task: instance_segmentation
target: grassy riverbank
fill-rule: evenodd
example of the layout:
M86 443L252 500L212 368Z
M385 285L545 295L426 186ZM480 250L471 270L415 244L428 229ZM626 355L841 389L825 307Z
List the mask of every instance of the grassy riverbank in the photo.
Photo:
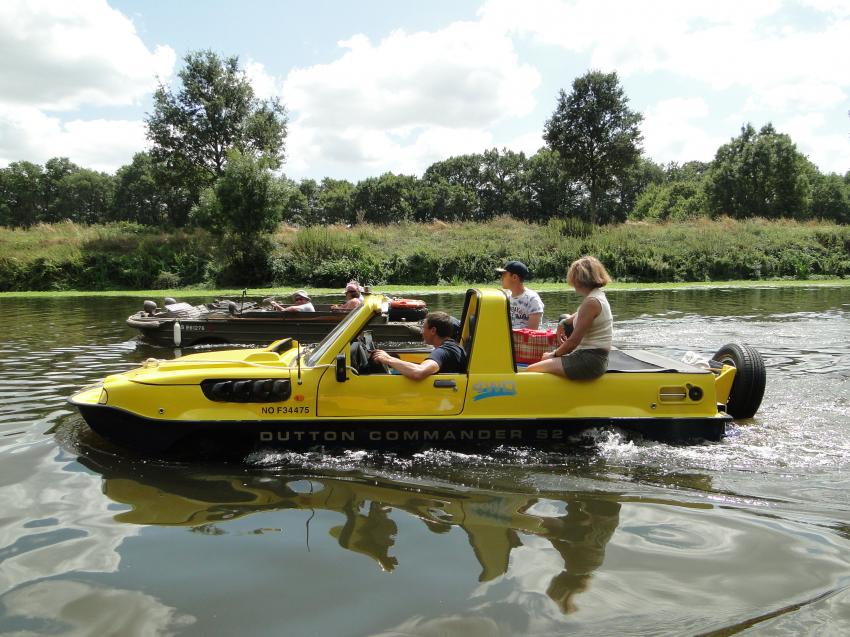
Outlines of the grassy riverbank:
M605 289L617 291L635 291L673 289L775 288L804 287L850 287L850 278L824 278L820 279L782 279L751 281L736 280L732 281L664 283L626 283L614 281ZM159 299L163 297L172 297L178 300L196 297L239 297L242 293L242 289L192 287L163 290L112 290L90 291L40 291L0 292L0 298L40 298L109 297L121 296L125 297ZM375 291L392 295L438 294L464 294L469 287L497 287L499 283L495 279L489 282L454 285L397 285L391 284L375 286ZM247 288L247 295L252 298L276 295L284 298L297 288L290 287ZM570 289L564 282L542 282L529 287L542 292L562 291ZM340 288L309 288L312 295L341 296Z
M351 276L372 283L376 288L399 292L465 289L467 282L494 282L493 268L511 258L525 260L534 275L533 288L562 287L567 265L582 254L597 254L619 284L676 283L789 279L850 278L850 227L821 222L705 220L683 223L650 224L634 223L594 228L572 220L555 220L546 225L527 224L505 217L487 223L363 225L352 227L279 228L262 281L227 280L227 259L237 246L216 247L204 230L165 232L130 224L83 226L71 223L38 226L27 231L0 229L0 292L88 290L114 291L144 290L137 295L186 295L189 290L211 295L222 288L233 291L249 286L253 294L304 287L337 291Z

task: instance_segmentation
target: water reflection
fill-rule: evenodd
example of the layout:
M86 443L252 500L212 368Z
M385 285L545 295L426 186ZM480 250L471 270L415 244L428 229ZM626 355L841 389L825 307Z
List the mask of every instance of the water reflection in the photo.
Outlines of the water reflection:
M185 526L203 534L226 534L222 523L261 512L295 510L316 513L322 511L338 513L343 523L329 527L329 535L342 548L371 558L381 570L392 571L403 566L406 557L397 553L399 526L393 517L400 512L422 523L432 534L445 535L454 528L461 528L480 567L479 582L491 582L508 574L515 549L537 545L541 539L558 555L562 565L546 585L546 594L564 614L576 611L575 596L588 589L595 571L603 564L607 544L618 527L621 503L633 499L620 494L578 491L529 494L489 490L461 490L452 487L404 483L385 478L370 479L289 471L284 473L203 471L180 465L143 465L105 454L79 458L82 464L103 476L103 491L109 499L130 508L114 514L115 521L123 524ZM665 504L695 509L711 509L707 504L664 501ZM309 523L303 529L303 543L309 548L311 529ZM298 527L284 531L296 532Z
M87 582L68 580L48 580L23 586L3 596L0 608L5 607L5 615L14 620L18 628L15 635L64 634L70 637L88 635L121 635L125 637L140 637L171 634L196 622L196 617L180 613L150 595L137 591L98 587Z
M10 591L45 578L61 576L74 572L113 573L119 570L121 560L119 548L127 539L138 535L141 528L128 525L115 525L112 520L114 513L100 493L98 476L82 470L76 462L58 466L54 455L46 456L42 444L17 448L14 456L3 462L2 480L9 485L0 490L0 510L4 519L0 529L0 591ZM26 479L30 474L39 476L40 480Z

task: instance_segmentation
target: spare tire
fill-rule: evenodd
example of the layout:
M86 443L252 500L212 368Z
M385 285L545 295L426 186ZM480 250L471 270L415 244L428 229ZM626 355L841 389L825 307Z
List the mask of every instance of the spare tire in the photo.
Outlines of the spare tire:
M712 358L719 363L735 366L736 370L735 376L726 406L727 413L735 418L743 419L753 417L760 405L764 394L766 382L766 374L763 359L757 350L746 344L731 343L722 346Z

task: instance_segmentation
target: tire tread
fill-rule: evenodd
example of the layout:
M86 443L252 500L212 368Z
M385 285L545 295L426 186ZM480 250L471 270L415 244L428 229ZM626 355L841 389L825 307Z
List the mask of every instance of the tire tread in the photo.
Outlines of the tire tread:
M729 343L720 348L713 358L718 361L731 360L736 368L736 373L727 404L727 413L736 418L744 419L753 417L757 411L762 401L766 385L766 374L764 362L758 351L750 345L739 343Z

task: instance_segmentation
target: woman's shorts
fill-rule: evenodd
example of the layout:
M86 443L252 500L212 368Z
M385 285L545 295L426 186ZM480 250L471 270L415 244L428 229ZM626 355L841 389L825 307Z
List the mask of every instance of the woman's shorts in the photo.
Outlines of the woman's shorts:
M607 369L609 352L602 349L578 349L560 358L566 377L572 380L584 380L596 378L604 374Z

